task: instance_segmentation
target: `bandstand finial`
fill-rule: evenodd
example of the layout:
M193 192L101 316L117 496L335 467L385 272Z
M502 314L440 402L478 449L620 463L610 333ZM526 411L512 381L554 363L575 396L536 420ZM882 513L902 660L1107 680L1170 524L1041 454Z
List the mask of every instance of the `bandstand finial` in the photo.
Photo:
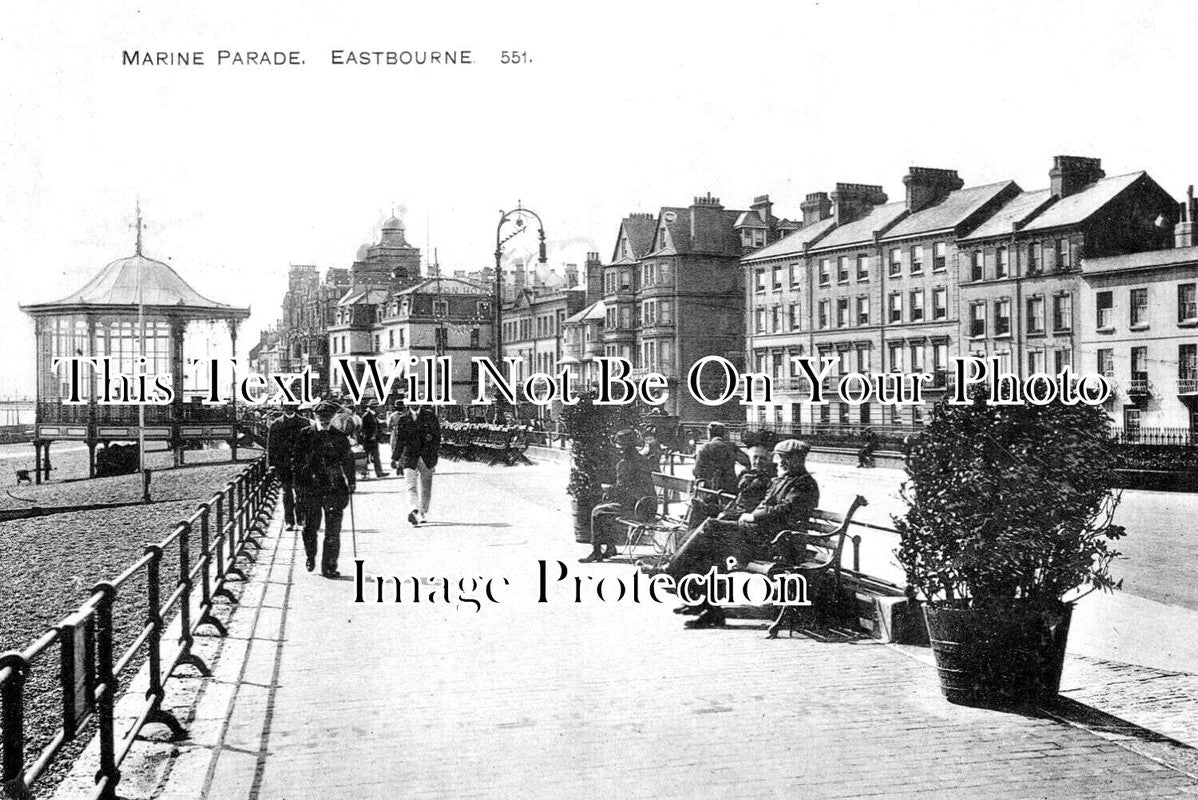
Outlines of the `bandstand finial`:
M135 249L135 253L139 256L143 255L143 228L144 228L140 204L140 198L137 197L135 203L136 220L134 224L130 226L136 230Z

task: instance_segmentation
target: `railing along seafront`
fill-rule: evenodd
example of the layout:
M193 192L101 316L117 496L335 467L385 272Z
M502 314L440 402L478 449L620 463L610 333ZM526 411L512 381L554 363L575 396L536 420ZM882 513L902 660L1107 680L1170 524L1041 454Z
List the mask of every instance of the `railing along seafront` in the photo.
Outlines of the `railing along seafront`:
M162 706L165 683L180 666L190 666L206 677L211 674L206 664L191 651L198 629L207 625L224 637L228 632L212 612L217 598L237 602L227 585L230 580L247 580L238 560L255 561L247 546L262 549L255 536L263 533L272 515L278 491L264 457L260 457L179 523L165 540L146 546L144 555L114 580L96 583L89 598L78 609L23 650L0 654L0 796L24 799L66 743L74 740L93 719L98 723L99 762L93 798L115 799L121 765L143 727L151 722L167 725L176 739L185 735L182 724ZM57 670L62 692L61 726L48 745L27 761L25 718L30 699L24 690L28 678L52 644L59 643L61 658L48 666ZM124 586L141 573L145 574L147 609L144 622L132 644L120 654L114 653L114 604ZM134 724L119 737L114 716L122 674L131 668L144 647L148 664L148 686L143 704ZM163 641L167 618L175 611L180 622L178 644L164 660ZM178 548L178 577L163 579L160 568L164 554L172 548ZM198 534L199 548L193 563L193 541ZM199 599L193 608L198 583Z

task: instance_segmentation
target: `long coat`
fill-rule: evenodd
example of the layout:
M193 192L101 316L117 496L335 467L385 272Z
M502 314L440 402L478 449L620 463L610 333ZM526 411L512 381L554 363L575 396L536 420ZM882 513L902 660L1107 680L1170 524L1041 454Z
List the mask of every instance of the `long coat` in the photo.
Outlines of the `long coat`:
M291 460L294 483L301 494L327 506L344 508L355 483L355 463L349 440L345 434L333 427L323 430L314 426L301 431L297 438Z
M415 420L410 413L399 413L393 420L391 438L392 460L402 469L415 469L421 457L429 468L435 467L438 460L441 437L439 422L435 414L423 408Z
M762 534L774 535L786 529L805 530L813 512L818 506L820 492L815 480L807 471L795 474L788 474L774 479L765 497L751 513L754 523Z
M297 414L289 416L282 416L270 424L268 436L268 462L275 470L281 480L291 481L292 472L292 455L300 432L310 426L310 422Z

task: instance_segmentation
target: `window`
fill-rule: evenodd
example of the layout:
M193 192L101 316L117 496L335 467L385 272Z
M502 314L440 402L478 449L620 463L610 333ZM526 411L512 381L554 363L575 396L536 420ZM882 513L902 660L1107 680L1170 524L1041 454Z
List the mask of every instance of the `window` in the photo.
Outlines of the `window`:
M847 427L850 423L850 418L849 405L846 403L838 403L839 415L839 424L843 427Z
M860 424L867 427L870 423L870 404L867 402L859 406Z
M902 297L901 293L894 293L889 296L889 313L888 317L890 322L901 322L902 318Z
M1101 348L1097 350L1097 356L1096 365L1098 373L1108 377L1114 377L1114 372L1113 349L1107 348Z
M849 298L838 298L836 302L836 309L837 327L844 327L848 324Z
M868 374L871 370L871 349L867 346L863 346L859 345L856 349L857 359L857 371L863 374Z
M1113 327L1113 293L1110 291L1097 292L1096 299L1096 309L1097 327L1100 329L1108 329Z
M925 347L923 343L916 343L909 345L911 370L913 372L923 372L925 365Z
M1005 247L1000 247L996 249L996 278L1005 278L1009 276L1009 250Z
M1072 299L1070 294L1060 294L1053 297L1053 313L1054 331L1069 331L1072 327L1072 313L1071 315Z
M1041 297L1029 297L1027 300L1027 331L1029 334L1044 333L1045 314L1044 299Z
M910 274L914 275L923 273L924 247L921 245L917 245L911 248L911 259Z
M1196 295L1196 284L1192 283L1180 284L1178 287L1178 322L1190 322L1198 320L1198 295Z
M389 348L395 348L395 333L394 329L388 330L389 336L388 338L389 342Z
M1140 382L1146 382L1148 378L1147 361L1147 346L1131 347L1130 357L1131 367L1131 378L1133 383Z
M1124 436L1127 441L1138 441L1140 432L1140 409L1132 407L1125 407L1124 412Z
M971 312L970 337L982 337L986 335L986 306L985 302L979 302L971 305Z
M889 357L889 368L891 372L901 372L903 367L902 347L902 343L891 343L888 345Z
M673 323L672 305L673 301L669 300L661 300L658 304L659 324L665 325L669 325Z
M947 287L936 287L932 292L933 307L932 312L932 316L933 320L942 320L947 319Z
M434 300L433 305L433 314L437 317L446 317L449 313L449 302L446 300Z
M849 281L848 256L840 256L837 260L837 279L838 283L846 283Z
M758 293L764 293L766 290L766 274L764 268L760 268L755 271L755 291Z
M861 296L857 298L857 324L861 326L869 325L870 308L868 296Z
M772 308L771 313L771 332L776 333L782 330L782 305L777 305Z
M796 331L801 329L801 305L798 303L792 303L789 307L789 321L791 330L795 330Z
M830 284L830 260L825 258L820 260L819 269L819 283L821 286Z
M974 250L971 255L971 281L980 281L984 279L984 259L982 250Z
M772 270L772 287L774 291L780 291L783 285L782 280L782 267L780 266L774 266Z
M996 301L995 306L996 336L1005 336L1010 334L1011 330L1011 302L1008 298Z
M1041 262L1040 255L1041 247L1040 243L1036 242L1027 244L1026 255L1026 272L1030 275L1039 274L1041 267Z
M1147 325L1148 296L1148 292L1147 288L1137 288L1130 291L1130 322L1131 326Z
M837 354L838 363L837 366L837 374L841 375L845 375L851 372L850 358L853 351L847 348L838 349Z
M915 322L922 321L924 317L924 292L921 288L910 293L910 321Z
M936 242L933 247L933 272L944 272L947 268L947 247L945 242Z
M798 263L790 265L789 269L790 275L790 283L792 287L797 287L801 284L802 272L802 265Z
M1178 374L1179 382L1186 384L1179 387L1181 392L1193 392L1195 388L1195 383L1198 379L1198 344L1181 344L1178 350Z
M933 370L938 373L942 373L947 369L948 349L948 345L945 341L934 344L932 349L933 357Z
M870 259L869 255L865 254L858 254L856 258L856 275L858 283L869 280Z
M1043 350L1033 350L1028 352L1028 374L1031 375L1043 372L1045 362Z
M902 267L902 248L893 248L890 250L889 271L890 276L897 276L901 275Z
M830 312L830 300L820 300L818 308L818 325L820 329L828 329Z
M619 275L619 291L628 291L632 289L632 274L631 270L624 269L626 270L620 270Z
M755 323L754 332L760 334L765 333L766 317L766 310L760 308L756 310L755 317Z
M1068 269L1070 265L1070 244L1068 238L1060 238L1055 241L1054 253L1055 255L1055 269L1060 270Z

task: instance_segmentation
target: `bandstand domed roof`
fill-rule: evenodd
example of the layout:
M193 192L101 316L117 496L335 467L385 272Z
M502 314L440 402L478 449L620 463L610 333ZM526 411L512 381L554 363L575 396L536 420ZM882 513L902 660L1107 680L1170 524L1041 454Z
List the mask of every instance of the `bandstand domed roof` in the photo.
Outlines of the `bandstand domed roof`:
M385 221L382 227L384 230L389 229L396 229L403 230L403 224L401 220L394 216L392 216Z
M105 308L146 306L183 312L188 316L210 316L216 318L243 318L249 315L249 308L239 308L207 298L198 293L169 265L139 254L109 262L92 280L77 291L57 301L21 306L24 311L43 313L82 307Z

